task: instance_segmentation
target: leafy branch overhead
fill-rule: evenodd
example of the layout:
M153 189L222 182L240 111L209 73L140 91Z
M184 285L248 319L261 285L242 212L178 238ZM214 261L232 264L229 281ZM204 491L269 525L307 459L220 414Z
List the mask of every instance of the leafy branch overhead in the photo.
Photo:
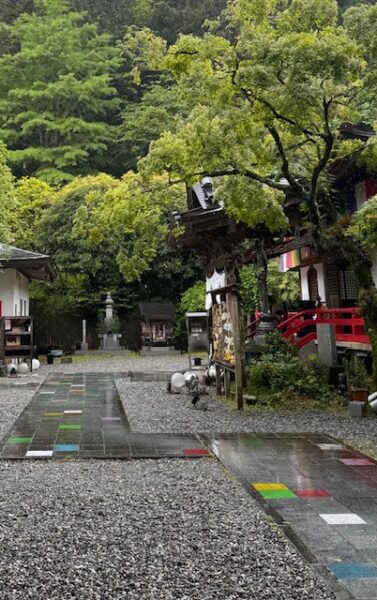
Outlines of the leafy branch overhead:
M184 35L168 52L164 64L176 77L178 89L191 87L196 103L188 118L182 119L175 132L167 131L151 146L150 154L141 164L142 169L169 173L170 177L192 181L202 172L223 178L221 193L233 215L252 224L263 222L272 229L284 228L284 219L279 208L285 194L296 196L305 208L315 243L319 243L320 233L334 216L329 198L330 192L329 168L341 156L359 155L358 160L372 152L376 142L344 141L338 132L342 123L360 121L370 117L370 107L373 95L369 84L373 79L373 61L366 61L373 49L370 42L361 40L361 23L346 15L344 26L340 24L336 0L295 0L287 4L271 0L257 3L252 0L240 0L229 4L225 32L207 34L201 39ZM363 9L363 19L372 29L368 19L376 8Z

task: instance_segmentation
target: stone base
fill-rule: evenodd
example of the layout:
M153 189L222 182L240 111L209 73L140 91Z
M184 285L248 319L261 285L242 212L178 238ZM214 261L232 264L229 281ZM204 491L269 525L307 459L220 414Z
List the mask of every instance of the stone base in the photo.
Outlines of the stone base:
M350 401L349 404L349 412L350 416L355 417L361 417L365 416L366 413L367 403L354 401Z
M143 346L140 352L140 356L167 356L180 355L181 353L180 351L175 349L175 347L151 346Z
M76 350L75 355L82 356L101 355L105 354L112 355L122 355L127 356L131 354L131 351L126 349L122 347L117 347L119 348L106 349L102 349L83 351L77 351Z

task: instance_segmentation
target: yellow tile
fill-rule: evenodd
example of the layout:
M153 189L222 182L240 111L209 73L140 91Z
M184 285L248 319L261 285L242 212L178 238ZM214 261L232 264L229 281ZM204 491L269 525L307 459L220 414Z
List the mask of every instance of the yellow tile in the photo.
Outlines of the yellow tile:
M61 412L46 412L45 411L44 416L49 417L59 417L63 416L63 413Z
M288 489L287 486L281 483L253 483L252 485L256 490L261 491L267 491L284 490Z

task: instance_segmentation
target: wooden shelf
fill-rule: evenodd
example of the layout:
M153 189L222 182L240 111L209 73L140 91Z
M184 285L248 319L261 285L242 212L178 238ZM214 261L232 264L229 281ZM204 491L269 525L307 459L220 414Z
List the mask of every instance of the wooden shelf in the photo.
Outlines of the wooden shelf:
M32 370L33 346L33 327L32 318L24 316L12 317L5 316L0 319L0 360L5 364L8 359L20 359L30 361L30 367ZM17 343L8 345L7 340L10 340L11 337ZM24 330L26 326L29 330L28 331ZM4 328L7 324L7 329Z
M5 349L5 351L8 352L14 350L30 350L30 345L17 345L7 346L6 344Z

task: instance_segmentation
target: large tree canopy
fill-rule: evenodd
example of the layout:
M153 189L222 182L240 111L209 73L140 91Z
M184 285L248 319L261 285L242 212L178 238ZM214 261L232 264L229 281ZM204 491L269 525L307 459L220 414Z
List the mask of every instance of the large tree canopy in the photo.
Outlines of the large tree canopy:
M369 330L377 331L377 296L370 270L370 261L358 239L343 230L332 191L332 165L343 158L367 162L370 168L377 168L376 142L373 136L367 141L344 139L340 126L346 122L365 122L376 126L377 45L377 7L350 8L344 17L344 25L340 25L336 0L293 0L287 3L276 0L235 0L228 5L226 20L218 34L215 30L200 39L184 35L168 50L164 66L176 76L178 93L190 87L196 102L188 117L181 119L173 131L166 131L152 145L148 157L139 162L144 173L168 173L171 180L193 181L204 174L219 177L218 192L226 201L227 210L235 217L253 226L264 224L272 231L288 231L281 202L288 194L300 203L303 217L302 226L310 236L312 244L319 250L338 244L353 266L360 288L359 298ZM371 337L377 355L377 336Z
M13 25L9 26L9 33L18 46L14 53L1 55L0 60L0 135L7 145L17 174L24 175L33 174L54 183L71 179L74 174L97 170L102 156L115 136L115 129L107 123L109 118L119 107L116 91L111 83L112 72L118 65L118 51L110 45L109 35L99 35L95 24L85 23L83 15L69 11L68 0L35 0L36 13L21 15Z
M230 6L228 14L228 29L233 35L207 35L202 40L187 35L168 51L166 63L178 79L178 85L186 89L189 81L196 99L196 106L175 132L165 132L152 148L142 168L168 172L174 177L191 180L202 173L222 176L220 191L227 200L228 209L237 217L253 225L263 222L273 230L284 226L279 202L285 193L290 193L300 198L307 212L312 234L317 240L323 221L332 217L326 170L332 161L360 146L359 142L343 142L338 134L339 126L345 121L361 120L364 116L365 93L363 86L367 71L362 46L344 29L337 25L338 14L336 2L332 0L295 0L284 10L281 2L268 1L240 0Z

